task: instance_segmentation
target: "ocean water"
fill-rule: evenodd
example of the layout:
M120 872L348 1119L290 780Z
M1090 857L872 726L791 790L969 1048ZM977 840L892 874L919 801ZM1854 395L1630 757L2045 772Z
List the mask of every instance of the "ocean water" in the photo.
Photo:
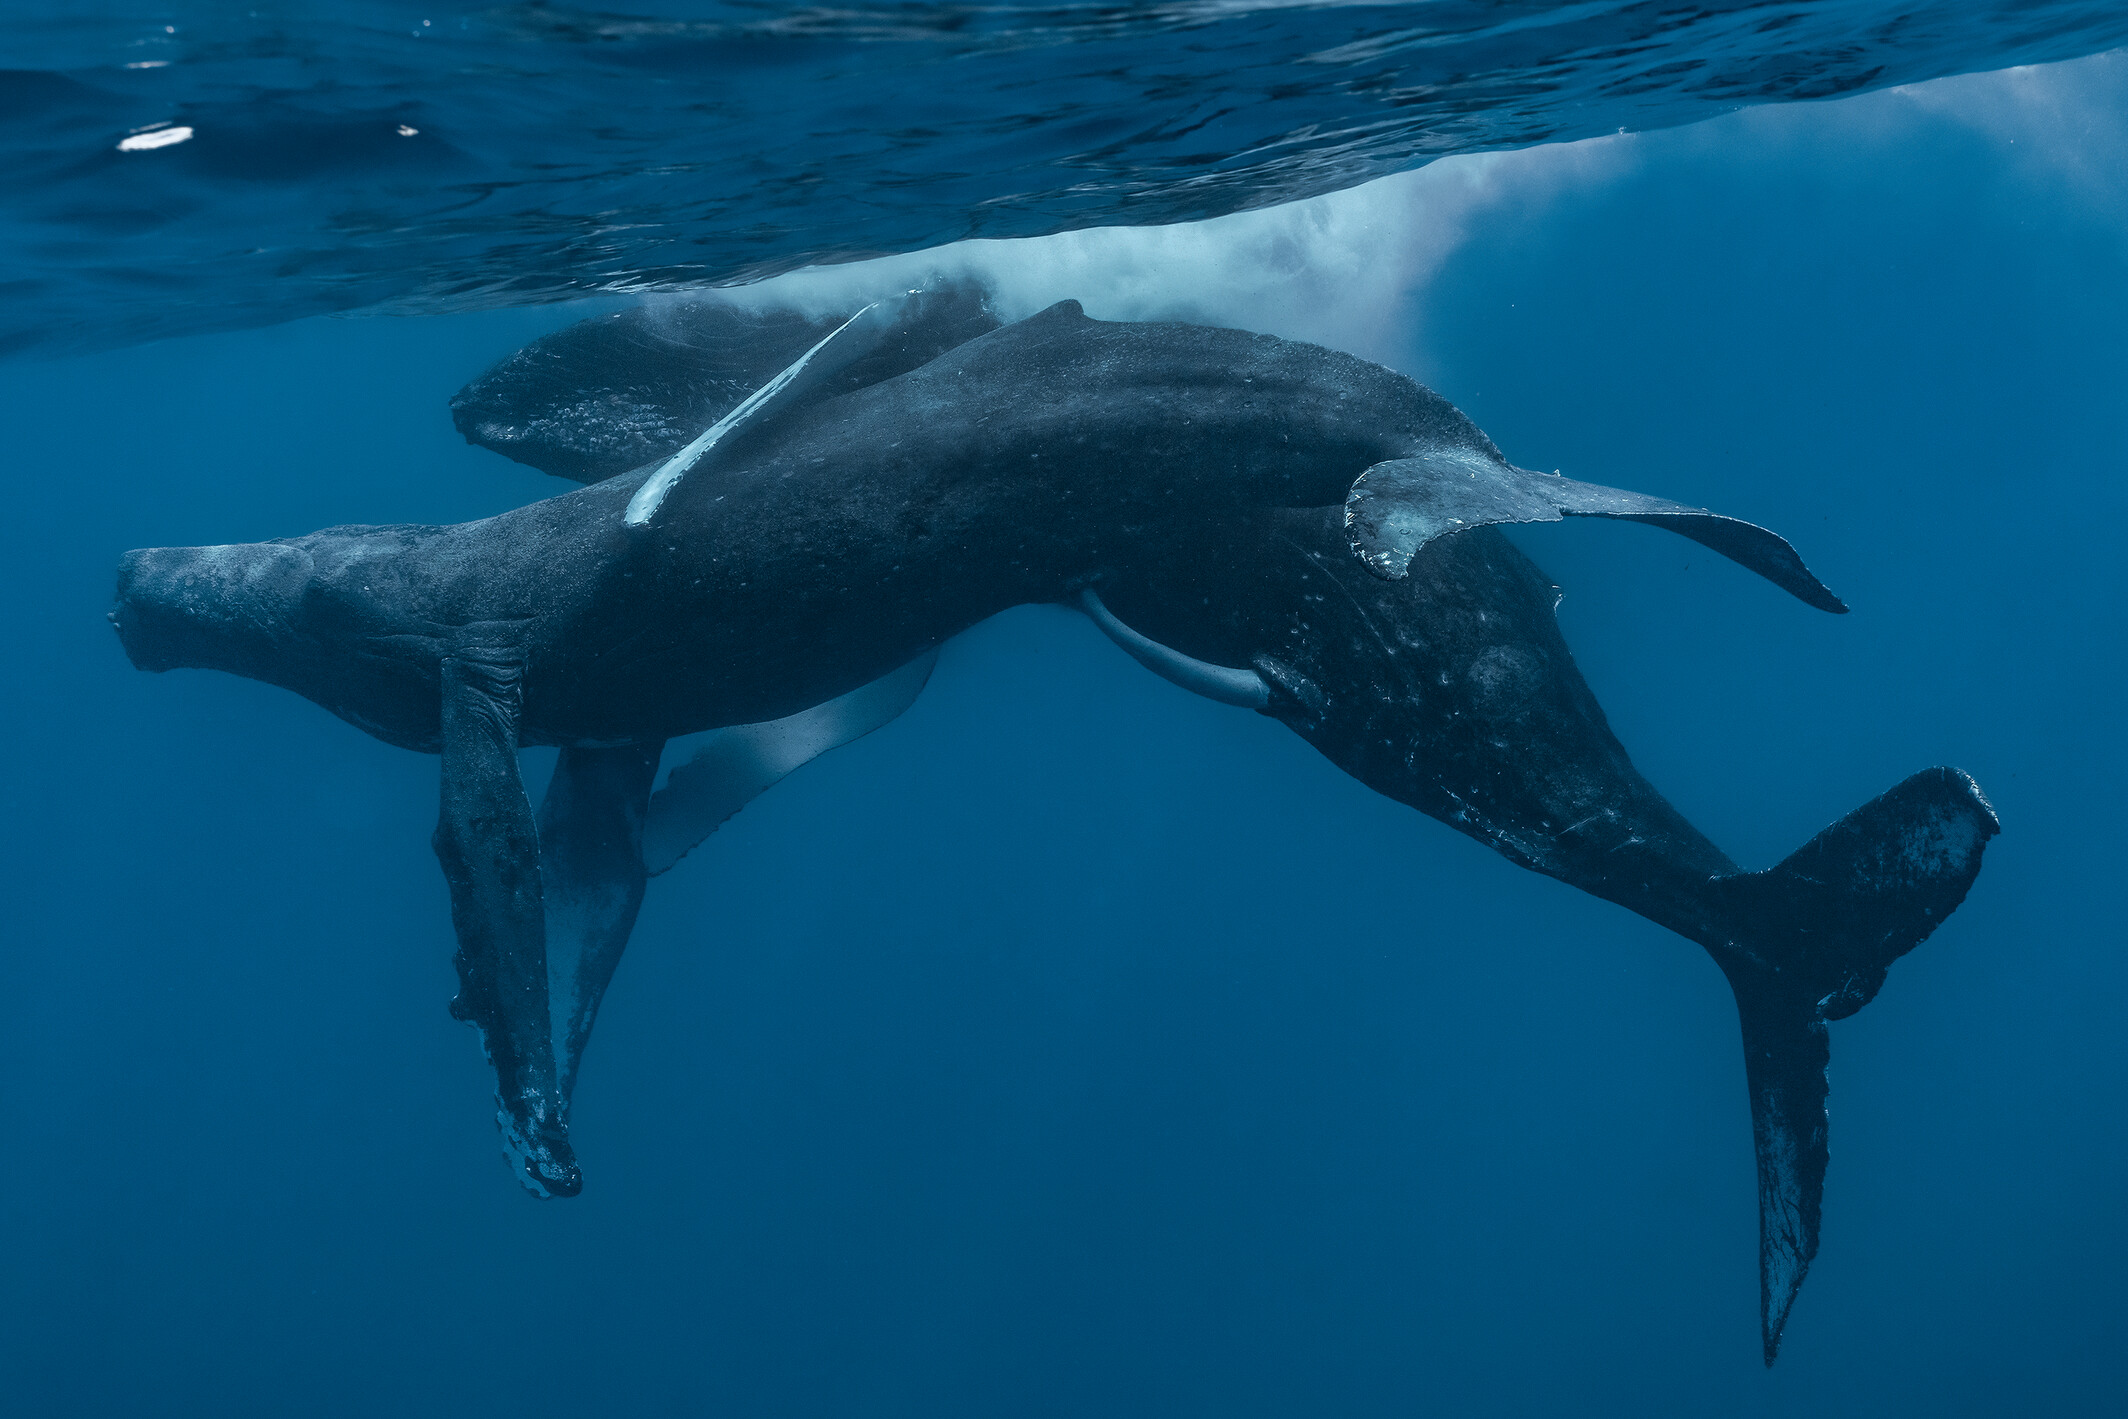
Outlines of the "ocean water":
M125 548L293 535L335 522L461 521L566 487L459 441L449 394L527 340L678 277L638 249L605 266L527 237L521 285L434 286L429 255L378 256L379 283L336 286L332 265L259 278L186 253L252 243L259 202L306 231L335 177L303 172L181 202L168 282L144 280L163 230L22 238L6 316L25 351L0 368L15 549L6 560L4 931L0 1362L9 1412L40 1415L1486 1416L2113 1415L2128 1407L2124 930L2121 529L2128 521L2128 53L2002 69L2120 40L2100 6L1919 10L1904 34L1988 20L1876 92L1641 125L1608 115L1446 144L1441 162L1365 186L1190 226L1074 232L795 275L758 298L806 303L938 265L979 269L1015 310L1072 295L1106 318L1182 317L1338 344L1421 378L1469 412L1516 462L1719 507L1787 534L1854 612L1822 617L1689 543L1640 527L1574 523L1513 534L1564 589L1564 630L1620 738L1668 796L1745 866L1765 866L1906 773L1944 762L1974 773L2005 823L1969 901L1834 1038L1824 1243L1770 1371L1759 1360L1752 1151L1732 1002L1702 952L1637 917L1524 871L1344 776L1282 727L1155 680L1070 612L1022 607L957 638L907 715L779 784L652 888L576 1092L582 1197L535 1203L501 1164L480 1050L443 1007L455 988L447 897L432 854L436 761L383 746L284 691L222 675L133 671L102 619ZM912 248L989 209L979 183L865 229L840 217L854 189L809 206L829 236L764 238L766 267L832 248ZM143 75L90 54L146 11L24 25L49 71L112 87ZM333 42L295 54L217 50L218 82L332 91ZM1167 9L1177 55L1227 24L1352 24L1351 6ZM1877 32L1870 6L1704 7L1706 16ZM1207 215L1374 171L1265 181L1162 217ZM10 189L10 218L66 193L77 175ZM506 221L449 258L492 275ZM1073 227L1069 203L1045 202L1008 233Z
M1680 7L1639 0L1205 0L786 4L752 0L628 0L618 11L554 0L442 7L430 0L73 1L9 7L0 35L0 349L73 348L375 306L429 312L746 278L817 261L1093 226L1188 221L1337 190L1439 156L1682 123L1753 104L1835 96L1959 73L2073 58L2128 43L2128 10L2110 0L1716 0Z

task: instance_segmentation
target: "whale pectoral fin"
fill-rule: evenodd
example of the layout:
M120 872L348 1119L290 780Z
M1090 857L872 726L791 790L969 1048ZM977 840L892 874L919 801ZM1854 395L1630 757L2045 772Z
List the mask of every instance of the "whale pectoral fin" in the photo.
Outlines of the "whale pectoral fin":
M662 747L661 742L608 748L564 748L536 818L544 905L548 992L557 1097L566 1105L572 1095L580 1060L603 996L629 938L646 886L641 847L647 806Z
M477 1027L497 1079L498 1118L507 1152L527 1187L541 1196L574 1194L581 1187L555 1082L549 1019L545 922L538 837L517 762L523 664L521 649L461 643L441 660L441 810L433 844L450 889L460 985L451 1013Z
M675 485L710 450L760 426L803 401L829 377L876 349L898 319L902 298L868 304L840 324L670 458L638 488L625 509L623 523L634 528L646 525Z
M1231 668L1201 661L1144 636L1118 619L1090 587L1080 592L1078 607L1116 644L1144 666L1179 687L1221 703L1260 710L1266 709L1272 702L1271 687L1256 669Z
M1694 540L1757 573L1814 607L1839 614L1848 608L1811 573L1793 547L1775 533L1749 523L1663 499L1508 466L1476 450L1456 448L1376 464L1356 479L1345 503L1346 530L1353 550L1368 569L1389 580L1402 578L1419 549L1434 539L1470 527L1490 524L1552 522L1574 515L1646 522Z
M651 797L642 836L642 862L651 877L665 872L748 802L797 768L824 753L860 738L896 718L912 704L927 682L938 656L935 649L859 689L783 719L716 730L688 762L675 766L664 786Z

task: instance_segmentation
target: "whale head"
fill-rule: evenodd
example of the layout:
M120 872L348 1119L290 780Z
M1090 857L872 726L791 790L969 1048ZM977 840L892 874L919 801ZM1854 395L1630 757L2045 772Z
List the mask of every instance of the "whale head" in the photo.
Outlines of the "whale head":
M121 560L114 607L108 615L130 660L139 669L154 671L189 668L218 670L275 682L299 639L305 599L314 568L309 551L283 541L213 546L150 548L131 551Z
M141 670L203 669L233 674L294 692L390 744L433 753L439 731L439 668L449 645L488 624L488 618L439 624L424 614L437 595L419 554L432 550L439 529L414 526L328 528L299 538L230 545L139 549L126 553L119 564L115 600L108 616L131 663ZM442 557L446 572L464 570L460 560Z

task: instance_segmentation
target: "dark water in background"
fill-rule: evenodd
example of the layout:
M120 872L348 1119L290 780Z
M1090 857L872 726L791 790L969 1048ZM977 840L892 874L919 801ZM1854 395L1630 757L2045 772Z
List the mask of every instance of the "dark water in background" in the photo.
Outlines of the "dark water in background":
M908 716L783 783L654 888L577 1092L583 1198L535 1204L501 1166L477 1046L443 1011L453 988L446 896L430 852L436 762L382 747L288 694L222 676L132 672L100 618L121 549L299 533L330 522L469 518L559 487L455 440L444 401L463 379L573 311L295 324L0 369L14 540L3 565L12 670L0 684L9 989L0 994L0 1116L14 1157L0 1182L0 1366L12 1412L42 1415L1921 1415L2118 1414L2128 1402L2121 858L2128 769L2120 735L2128 202L2119 174L2128 87L2120 56L2038 76L2021 105L1981 80L1937 106L1891 96L1765 111L1622 141L1604 162L1501 189L1442 267L1401 301L1395 360L1467 408L1517 461L1712 504L1786 531L1856 612L1823 618L1686 543L1627 526L1530 529L1520 540L1567 589L1567 634L1621 736L1660 786L1744 863L1761 866L1914 768L1955 762L1979 777L2006 823L1970 902L1835 1039L1825 1242L1773 1372L1759 1368L1750 1143L1731 1003L1702 954L1639 919L1531 875L1343 777L1280 727L1156 682L1067 613L1023 608L957 640Z
M1312 0L791 5L749 0L615 0L616 4L243 0L80 0L33 6L15 0L0 36L0 349L75 349L379 305L429 312L747 276L823 259L1102 224L1180 222L1330 191L1452 154L1690 122L1746 104L1822 98L1952 74L2070 58L2128 43L2128 9L2114 0L1443 0L1415 4Z

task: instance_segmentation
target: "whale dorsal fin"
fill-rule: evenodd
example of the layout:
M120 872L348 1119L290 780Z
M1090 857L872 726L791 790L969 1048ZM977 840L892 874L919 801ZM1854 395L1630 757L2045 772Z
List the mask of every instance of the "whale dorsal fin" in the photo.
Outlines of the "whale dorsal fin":
M642 832L642 859L649 876L664 873L756 796L808 761L876 730L905 711L926 685L938 655L934 649L879 679L846 694L783 719L714 730L689 761L674 767L665 784L651 797Z
M746 304L724 295L709 294L695 300L658 302L587 320L529 343L460 390L450 403L455 424L468 441L555 476L591 483L668 458L845 322L864 302L855 302L820 317ZM864 355L852 359L813 389L812 398L829 397L900 375L998 326L987 288L971 279L929 282L905 302L894 325Z
M1668 500L1512 467L1476 449L1448 448L1376 464L1356 479L1345 503L1346 528L1352 548L1370 570L1390 581L1404 577L1417 550L1435 539L1471 527L1491 524L1551 522L1578 515L1636 521L1664 528L1698 542L1761 575L1812 606L1842 614L1848 607L1812 574L1789 542L1763 527Z

